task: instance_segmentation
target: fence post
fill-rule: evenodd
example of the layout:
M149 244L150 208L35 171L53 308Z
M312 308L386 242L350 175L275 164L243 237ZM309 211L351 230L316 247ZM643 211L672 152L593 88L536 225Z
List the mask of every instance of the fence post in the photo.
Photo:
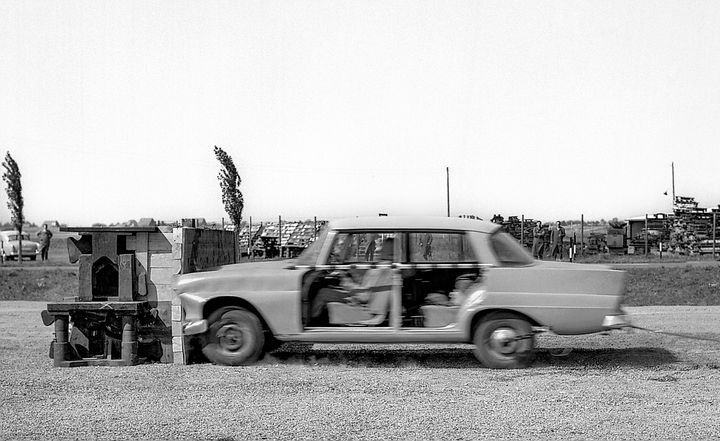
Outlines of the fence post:
M282 223L281 216L278 216L278 247L281 259L283 257L282 244L281 240L282 238Z
M645 228L644 239L645 255L647 258L648 252L648 216L649 215L645 214Z
M716 234L717 216L717 212L713 212L713 227L712 231L713 243L713 259L717 258L716 257Z
M581 214L581 224L580 228L581 232L581 256L584 256L584 214Z

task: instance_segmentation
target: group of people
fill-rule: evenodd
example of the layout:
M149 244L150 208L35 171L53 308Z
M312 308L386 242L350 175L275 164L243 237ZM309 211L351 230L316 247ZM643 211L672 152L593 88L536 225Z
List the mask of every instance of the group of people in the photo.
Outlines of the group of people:
M552 260L562 260L563 256L563 242L565 235L565 231L560 222L556 222L555 227L551 228L547 225L543 225L541 221L537 221L536 225L533 229L533 243L532 250L533 256L537 259L543 259L549 254Z

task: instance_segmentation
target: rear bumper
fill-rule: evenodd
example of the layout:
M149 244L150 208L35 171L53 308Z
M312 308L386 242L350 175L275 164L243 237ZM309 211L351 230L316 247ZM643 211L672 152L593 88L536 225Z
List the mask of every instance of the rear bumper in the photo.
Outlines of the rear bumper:
M608 315L604 317L603 321L602 326L607 329L621 329L633 326L632 325L630 317L624 314L616 314L614 315Z

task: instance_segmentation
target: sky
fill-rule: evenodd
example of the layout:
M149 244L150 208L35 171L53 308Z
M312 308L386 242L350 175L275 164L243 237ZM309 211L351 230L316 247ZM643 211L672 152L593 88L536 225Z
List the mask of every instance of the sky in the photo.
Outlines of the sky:
M704 207L719 205L718 167L720 154L720 1L390 1L87 1L50 2L0 1L0 153L10 152L21 168L26 219L36 223L53 219L76 227L150 217L167 221L185 218L227 219L217 178L220 166L212 151L216 144L231 154L241 176L245 219L325 219L371 215L447 215L446 172L449 168L450 215L472 214L488 219L497 214L543 219L608 219L670 211L674 162L676 195L693 196ZM0 192L0 223L10 219L5 191Z

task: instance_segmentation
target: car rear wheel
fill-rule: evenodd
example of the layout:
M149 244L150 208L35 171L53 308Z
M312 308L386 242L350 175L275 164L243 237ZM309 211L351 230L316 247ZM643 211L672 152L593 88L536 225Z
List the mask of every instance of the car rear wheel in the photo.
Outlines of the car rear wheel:
M214 364L225 365L246 365L254 363L262 353L265 341L261 323L257 316L244 308L236 307L223 307L213 312L208 319L209 327L205 342L202 349L205 356Z
M476 326L473 337L473 342L475 346L474 353L477 359L485 366L491 368L521 368L526 367L532 362L534 346L534 336L531 325L524 318L512 313L494 313L484 319Z

